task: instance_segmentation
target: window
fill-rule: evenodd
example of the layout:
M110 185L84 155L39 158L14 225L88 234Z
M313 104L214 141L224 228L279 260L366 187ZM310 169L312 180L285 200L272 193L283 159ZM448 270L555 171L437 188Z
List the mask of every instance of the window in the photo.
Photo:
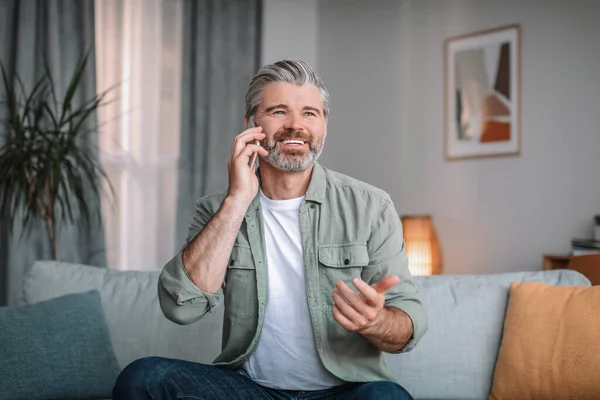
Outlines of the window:
M98 92L117 85L108 97L115 100L98 111L98 119L100 126L99 140L103 164L115 191L112 203L105 195L103 207L106 234L107 260L109 268L128 270L146 270L159 269L176 253L175 240L180 121L182 29L182 0L104 0L95 2L96 14L96 55Z

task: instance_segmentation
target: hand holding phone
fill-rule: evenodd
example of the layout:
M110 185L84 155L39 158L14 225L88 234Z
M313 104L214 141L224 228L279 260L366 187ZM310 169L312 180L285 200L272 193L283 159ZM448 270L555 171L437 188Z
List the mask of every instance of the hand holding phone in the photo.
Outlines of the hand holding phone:
M229 186L227 196L236 204L245 210L256 196L259 189L259 184L258 177L254 169L258 163L257 157L262 156L266 157L269 152L258 143L266 136L258 127L252 129L245 129L234 137L231 151L227 164L229 179ZM254 126L254 120L250 120L248 125ZM252 145L256 142L257 146ZM251 158L255 160L250 161Z

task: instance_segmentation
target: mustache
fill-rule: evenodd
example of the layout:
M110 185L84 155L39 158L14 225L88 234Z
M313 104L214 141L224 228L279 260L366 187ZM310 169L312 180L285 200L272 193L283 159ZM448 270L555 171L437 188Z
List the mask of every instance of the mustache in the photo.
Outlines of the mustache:
M313 143L313 137L291 129L288 129L283 131L275 133L273 137L275 141L295 139L304 141L305 142L311 144Z

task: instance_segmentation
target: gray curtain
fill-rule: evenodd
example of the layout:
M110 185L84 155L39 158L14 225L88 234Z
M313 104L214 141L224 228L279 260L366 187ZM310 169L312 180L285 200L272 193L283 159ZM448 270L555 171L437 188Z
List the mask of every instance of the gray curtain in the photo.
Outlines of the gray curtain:
M74 68L76 60L88 50L93 49L94 41L94 0L0 0L0 60L9 71L16 71L29 89L41 73L45 56L59 86L58 95L62 95ZM0 304L16 305L20 303L23 278L29 267L37 260L51 258L50 249L42 222L20 241L21 226L16 225L11 236L0 220ZM85 230L80 226L61 226L57 234L61 260L105 267L104 236L102 226L94 226ZM89 59L84 81L79 94L75 100L80 102L90 98L96 93L95 59L93 53ZM98 139L93 135L88 135L91 144Z
M233 137L243 130L244 100L246 88L260 65L261 0L186 0L184 4L184 37L182 83L182 118L181 145L178 186L177 235L178 246L184 243L195 202L200 196L225 188L228 181L227 161L231 148Z

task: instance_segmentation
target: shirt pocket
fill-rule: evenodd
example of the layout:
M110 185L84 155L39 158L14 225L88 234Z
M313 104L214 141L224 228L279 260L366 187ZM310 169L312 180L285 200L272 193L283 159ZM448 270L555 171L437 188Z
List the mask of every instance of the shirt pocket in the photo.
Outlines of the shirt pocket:
M256 282L256 273L254 261L250 247L234 245L230 256L224 288L225 300L225 311L228 315L239 318L246 318L252 315L256 312L258 304Z
M333 304L332 293L337 281L341 280L354 290L352 279L356 277L361 278L362 269L368 265L369 261L369 256L366 243L345 243L347 244L319 245L318 249L319 267L319 276L322 300L321 303L323 309L330 312Z

